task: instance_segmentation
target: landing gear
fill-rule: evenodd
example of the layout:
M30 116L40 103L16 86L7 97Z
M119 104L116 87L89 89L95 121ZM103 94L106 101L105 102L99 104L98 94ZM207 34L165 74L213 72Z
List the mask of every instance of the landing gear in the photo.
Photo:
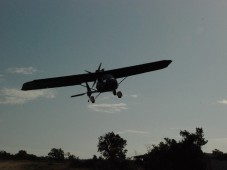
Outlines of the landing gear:
M123 95L121 91L118 91L118 92L115 90L113 90L113 95L116 96L116 94L118 98L121 98Z
M90 96L90 101L93 103L95 103L95 99L94 96Z
M123 96L121 91L119 91L115 94L119 97L117 98L121 98Z
M116 96L117 93L115 89L113 92L114 97L115 96Z

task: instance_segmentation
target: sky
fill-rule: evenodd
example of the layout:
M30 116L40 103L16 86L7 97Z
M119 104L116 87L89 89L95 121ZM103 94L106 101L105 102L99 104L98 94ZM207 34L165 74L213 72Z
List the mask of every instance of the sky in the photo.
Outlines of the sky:
M82 158L90 158L94 155L100 155L97 151L98 137L112 131L118 134L127 141L128 157L146 153L148 147L161 141L166 137L180 140L179 131L184 130L195 132L196 127L202 127L208 143L203 147L203 151L212 152L215 148L227 153L227 81L226 76L227 66L227 1L223 0L118 0L16 0L0 0L0 114L0 149L14 154L21 150L25 150L29 153L45 157L52 148L60 148ZM20 90L23 83L37 79L86 73L84 70L95 71L102 62L102 67L106 70L151 62L160 60L173 60L168 68L154 72L128 77L119 87L123 94L123 98L119 99L110 93L101 94L94 104L88 103L86 96L70 99L71 95L86 92L85 87L75 86L25 92Z

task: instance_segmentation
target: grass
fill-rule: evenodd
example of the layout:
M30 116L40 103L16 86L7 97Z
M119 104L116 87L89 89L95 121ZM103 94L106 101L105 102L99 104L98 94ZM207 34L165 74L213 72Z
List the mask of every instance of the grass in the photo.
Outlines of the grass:
M72 165L68 162L61 162L61 163L46 161L27 161L9 160L3 160L5 161L0 161L0 170L92 170L88 168L78 168L74 166L70 166ZM212 170L226 170L227 168L227 161L213 160L211 160L210 165ZM139 168L132 167L134 168L128 168L131 169L142 170L142 169L138 167Z
M69 168L68 164L66 163L54 163L38 161L0 161L0 170L88 170L90 169L73 168Z

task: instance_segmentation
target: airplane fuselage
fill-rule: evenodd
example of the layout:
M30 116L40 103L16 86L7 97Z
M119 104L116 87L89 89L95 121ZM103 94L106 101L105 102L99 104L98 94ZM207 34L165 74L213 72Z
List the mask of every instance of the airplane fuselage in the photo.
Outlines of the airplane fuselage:
M102 92L113 91L117 89L118 87L118 83L116 79L111 75L109 74L105 74L107 75L104 75L100 78L98 80L96 86L97 91Z

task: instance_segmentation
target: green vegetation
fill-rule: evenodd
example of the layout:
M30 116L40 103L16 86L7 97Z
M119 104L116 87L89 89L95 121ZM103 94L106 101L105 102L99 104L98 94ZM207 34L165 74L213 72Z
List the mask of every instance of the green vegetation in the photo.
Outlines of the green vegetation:
M50 152L48 154L49 159L52 159L56 161L61 161L65 159L64 155L64 151L60 148L59 149L53 148L52 148Z
M207 169L207 165L205 155L202 151L201 147L207 143L208 141L204 139L203 130L200 128L196 128L196 132L194 133L190 133L187 131L181 131L180 134L182 137L182 141L181 139L178 143L176 140L167 138L164 139L164 142L159 142L161 143L157 146L153 145L153 149L146 154L144 158L145 167L148 169L159 170L183 170L181 169L188 170L194 170L196 169L201 170L205 170Z
M52 148L48 154L48 156L40 157L32 154L28 154L25 150L21 150L14 155L6 152L7 151L0 151L0 170L36 170L40 169L45 170L113 170L180 170L197 170L226 169L227 161L227 154L215 149L212 154L203 153L202 148L208 141L204 137L203 128L196 128L195 133L191 133L185 130L180 132L181 140L177 141L174 139L164 138L164 140L157 145L152 145L152 148L146 153L144 155L136 156L132 158L126 158L126 149L127 141L114 132L110 132L98 138L98 150L103 157L98 158L95 154L92 159L82 160L75 156L69 153L65 153L61 148Z
M126 154L127 150L125 149L124 149L127 143L127 141L120 137L118 134L114 134L114 132L109 132L111 133L108 133L103 136L101 136L99 137L98 150L106 159L111 160L119 159L124 160L126 158Z

